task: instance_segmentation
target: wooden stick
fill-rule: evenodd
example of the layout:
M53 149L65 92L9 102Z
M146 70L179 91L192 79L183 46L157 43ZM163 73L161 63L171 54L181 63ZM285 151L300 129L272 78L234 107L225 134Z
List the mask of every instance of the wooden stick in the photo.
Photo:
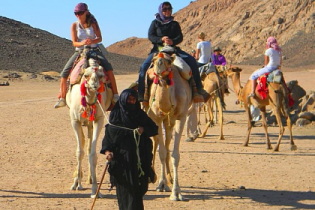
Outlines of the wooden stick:
M108 160L106 163L106 167L105 168L100 182L96 193L94 198L93 203L91 207L91 210L93 210L96 200L98 196L98 194L99 192L103 181L107 170L109 165L109 164Z

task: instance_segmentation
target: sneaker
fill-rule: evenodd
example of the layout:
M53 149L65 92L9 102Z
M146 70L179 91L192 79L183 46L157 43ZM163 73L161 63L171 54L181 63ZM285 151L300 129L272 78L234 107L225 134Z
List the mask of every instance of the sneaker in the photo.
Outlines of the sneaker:
M65 107L66 106L66 102L65 99L61 98L60 98L58 102L55 104L54 108L58 108Z

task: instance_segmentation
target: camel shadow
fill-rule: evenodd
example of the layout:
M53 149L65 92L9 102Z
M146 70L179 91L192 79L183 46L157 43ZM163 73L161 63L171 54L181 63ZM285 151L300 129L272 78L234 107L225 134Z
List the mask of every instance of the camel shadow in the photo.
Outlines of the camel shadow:
M181 186L182 192L186 200L184 201L205 200L209 200L224 199L229 201L233 200L236 202L239 200L250 200L264 206L278 206L283 208L298 209L315 209L315 193L310 191L309 192L291 191L270 190L252 189L219 189L208 187L199 187L185 186ZM152 200L160 198L165 198L169 197L169 193L164 193L160 195L146 195L144 200Z
M37 198L35 199L42 198L63 198L67 199L72 198L78 199L76 198L90 198L90 194L89 193L85 194L75 193L62 194L52 193L44 193L28 191L8 190L0 190L0 192L9 193L11 194L7 195L0 195L0 198ZM116 195L114 195L108 194L108 189L101 189L101 193L108 199L116 199ZM90 191L90 189L85 189L88 190ZM83 189L81 192L84 191Z

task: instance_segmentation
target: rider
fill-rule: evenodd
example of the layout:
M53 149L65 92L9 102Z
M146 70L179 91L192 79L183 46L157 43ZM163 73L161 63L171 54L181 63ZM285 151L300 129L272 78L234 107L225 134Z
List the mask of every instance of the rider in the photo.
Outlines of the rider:
M213 64L216 66L222 66L224 71L226 65L226 61L225 57L221 53L222 49L221 51L220 47L215 47L214 52L211 57L212 61L212 65ZM228 79L226 79L225 82L225 93L230 93L228 89Z
M252 80L252 91L250 95L247 97L254 97L255 95L256 81L261 75L268 73L270 73L275 70L281 68L282 59L281 52L281 48L278 46L277 41L274 37L269 37L267 40L266 44L265 59L265 67L260 69L256 71L250 76L250 80Z
M83 3L80 3L75 6L74 13L78 20L72 24L71 29L71 34L73 46L75 47L75 52L65 65L61 73L60 94L60 98L54 107L58 108L66 106L65 100L67 88L67 80L74 63L76 59L85 46L89 46L94 49L101 64L104 68L108 75L111 85L114 96L114 101L117 101L118 97L118 93L115 78L113 73L113 69L111 65L104 56L101 51L98 47L98 43L102 41L101 31L97 22L94 16L89 12L87 4Z
M197 64L199 68L200 67L208 63L211 57L211 45L210 41L205 41L205 35L202 31L199 35L198 33L198 38L199 42L197 43L197 47L195 55L196 60L198 60Z
M143 101L144 97L145 83L145 75L151 63L154 53L160 52L159 51L164 45L168 45L176 48L176 51L192 69L192 74L195 81L198 93L202 95L205 101L209 100L210 95L203 89L200 77L196 60L192 56L187 53L183 51L178 47L176 45L180 44L183 40L183 35L179 23L176 21L174 21L174 17L172 15L172 7L170 2L164 2L159 5L155 20L153 20L150 26L148 33L148 37L153 45L153 47L148 57L143 63L140 68L139 76L138 81L138 96L139 101Z

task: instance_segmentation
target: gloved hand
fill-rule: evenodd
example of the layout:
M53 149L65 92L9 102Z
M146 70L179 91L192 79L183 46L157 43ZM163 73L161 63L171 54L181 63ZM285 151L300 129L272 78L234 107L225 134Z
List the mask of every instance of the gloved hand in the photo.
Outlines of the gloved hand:
M115 103L118 101L119 97L119 95L118 94L114 94L112 102L113 101Z

